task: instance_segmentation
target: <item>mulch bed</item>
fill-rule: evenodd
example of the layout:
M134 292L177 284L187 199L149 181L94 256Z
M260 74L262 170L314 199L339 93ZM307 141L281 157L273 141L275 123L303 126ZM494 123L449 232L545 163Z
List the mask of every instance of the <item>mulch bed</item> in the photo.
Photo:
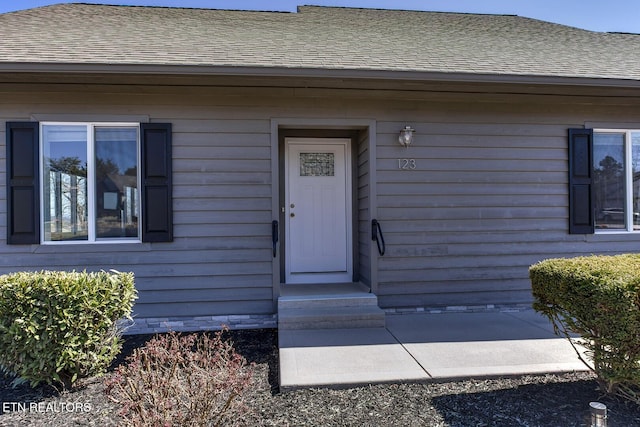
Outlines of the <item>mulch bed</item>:
M577 373L435 383L390 384L344 389L307 389L284 393L278 391L278 364L277 331L273 330L230 331L237 350L250 362L255 363L254 386L246 400L251 409L251 415L238 421L238 425L289 426L514 426L590 426L589 401L599 401L607 405L609 417L607 427L628 426L640 426L640 407L602 396L591 373ZM32 389L27 384L11 389L9 378L0 376L0 426L118 426L121 422L117 414L119 408L105 396L102 378L86 379L76 390L60 393L47 386ZM137 346L143 345L151 336L127 336L119 364ZM33 402L37 410L28 410Z

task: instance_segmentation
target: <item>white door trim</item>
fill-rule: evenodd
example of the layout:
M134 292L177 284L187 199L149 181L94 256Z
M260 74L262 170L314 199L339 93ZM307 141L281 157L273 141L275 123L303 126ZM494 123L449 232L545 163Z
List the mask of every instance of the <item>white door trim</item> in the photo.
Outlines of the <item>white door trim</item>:
M285 138L285 212L285 237L287 246L285 264L285 283L330 283L351 282L353 277L353 236L352 197L351 142L350 138ZM345 189L344 219L346 228L344 246L345 244L345 271L326 272L292 273L291 269L292 261L292 252L294 236L291 229L291 213L295 213L295 209L291 210L291 177L296 174L291 174L291 148L306 145L311 146L315 145L328 146L340 146L344 148L344 175Z

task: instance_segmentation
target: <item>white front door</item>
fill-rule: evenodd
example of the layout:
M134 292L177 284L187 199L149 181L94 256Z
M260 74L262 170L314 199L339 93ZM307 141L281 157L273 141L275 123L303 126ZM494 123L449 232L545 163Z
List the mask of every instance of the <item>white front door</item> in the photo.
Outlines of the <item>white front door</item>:
M285 142L286 148L286 163L285 206L287 247L286 252L286 283L299 283L352 282L352 241L350 151L350 140L333 138L287 138Z

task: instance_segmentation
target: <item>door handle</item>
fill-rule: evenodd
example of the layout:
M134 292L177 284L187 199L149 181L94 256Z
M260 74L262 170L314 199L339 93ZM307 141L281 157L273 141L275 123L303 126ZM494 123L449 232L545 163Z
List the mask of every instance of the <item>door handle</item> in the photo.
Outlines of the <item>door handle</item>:
M277 255L277 245L279 238L279 225L277 220L273 220L272 223L272 247L273 257L275 258Z
M380 256L384 256L386 249L384 238L380 224L376 219L372 219L371 224L371 231L372 241L376 241L377 246Z

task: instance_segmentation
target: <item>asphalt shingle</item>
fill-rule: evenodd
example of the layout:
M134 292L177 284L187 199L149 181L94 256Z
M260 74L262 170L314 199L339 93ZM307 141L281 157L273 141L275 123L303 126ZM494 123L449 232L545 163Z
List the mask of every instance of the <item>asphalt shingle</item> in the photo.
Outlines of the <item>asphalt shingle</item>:
M22 63L122 65L175 65L229 67L298 68L317 70L360 70L531 76L572 77L609 79L640 80L640 35L601 33L510 15L490 15L303 6L295 13L76 4L60 4L0 15L0 65Z

